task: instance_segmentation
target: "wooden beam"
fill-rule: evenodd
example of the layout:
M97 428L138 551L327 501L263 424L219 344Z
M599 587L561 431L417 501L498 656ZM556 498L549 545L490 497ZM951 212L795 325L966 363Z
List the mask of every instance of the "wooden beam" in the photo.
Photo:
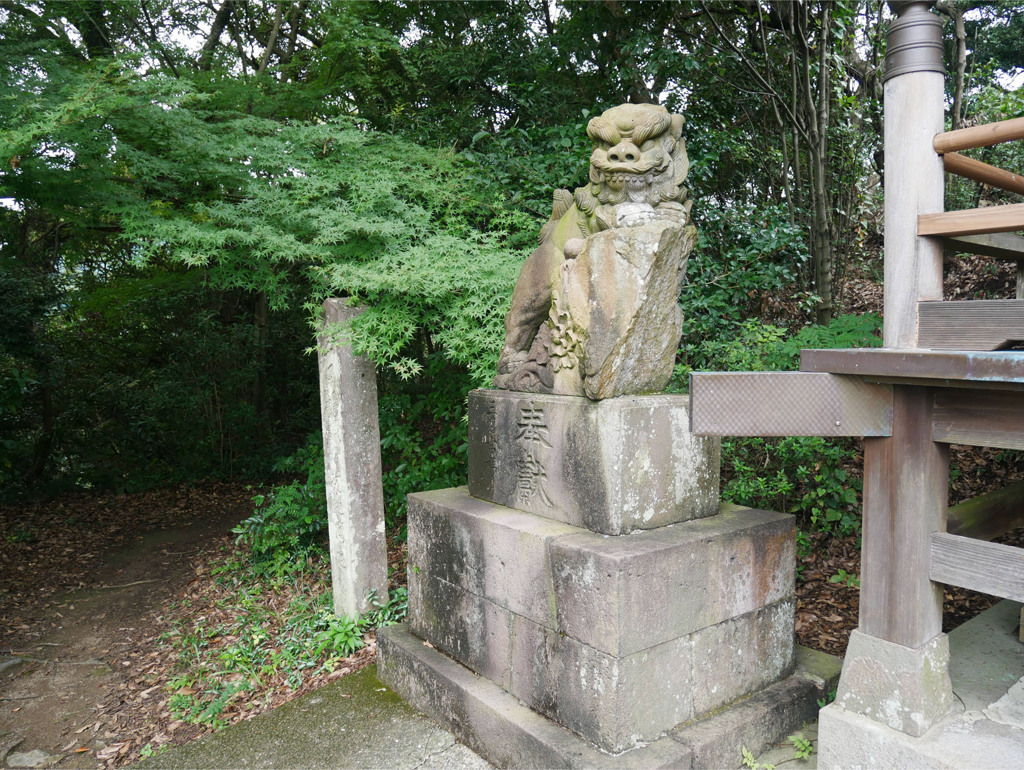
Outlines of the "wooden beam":
M928 578L930 534L945 529L948 486L948 446L931 441L931 394L927 388L901 387L893 391L893 435L888 438L865 438L863 537L859 627L862 632L912 648L920 647L941 632L942 590Z
M1011 204L940 213L919 215L917 234L921 236L937 236L970 235L1024 230L1024 204Z
M918 304L919 324L919 336L918 343L920 347L933 350L990 351L997 350L1012 342L1024 341L1024 300L976 300L970 301L922 302Z
M1002 544L990 543L947 533L935 532L931 537L930 579L936 582L968 589L1016 601L1024 601L1024 549Z
M948 153L943 156L944 171L995 187L1019 194L1024 194L1024 177L974 159L955 153Z
M988 146L1018 139L1024 138L1024 117L1021 117L937 134L933 140L933 147L936 152L941 154Z
M991 233L971 236L947 236L942 238L943 250L947 253L964 253L1018 261L1024 259L1024 237L1011 233Z
M991 540L1024 524L1024 481L1008 485L998 490L977 496L949 508L946 532L952 534L984 540Z
M1024 449L1024 391L994 391L974 392L957 389L939 389L935 391L932 440L938 442L1012 449Z
M888 386L865 383L856 378L797 372L744 372L740 373L693 373L690 380L691 430L695 435L734 436L886 436L891 432L892 389Z
M909 381L925 382L931 385L1018 390L1024 387L1024 351L975 352L915 350L894 350L871 348L853 349L806 349L801 351L801 371L856 375L872 381L905 383Z

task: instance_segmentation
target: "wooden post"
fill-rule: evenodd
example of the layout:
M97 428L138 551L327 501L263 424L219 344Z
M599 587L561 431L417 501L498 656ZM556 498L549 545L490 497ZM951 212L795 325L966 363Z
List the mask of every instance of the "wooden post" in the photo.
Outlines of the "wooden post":
M894 388L892 437L865 439L864 524L860 628L863 633L915 649L941 633L942 590L929 579L930 534L944 530L948 495L948 448L932 441L932 398L926 389L898 385ZM889 348L916 348L918 344L918 301L942 299L942 247L938 240L917 236L918 214L943 211L943 163L932 147L933 137L943 129L943 89L941 23L930 11L931 2L891 2L891 7L900 16L890 27L885 90L885 251L884 345Z
M885 348L917 348L917 301L942 299L942 248L939 240L917 237L918 215L943 212L943 164L932 145L933 137L943 130L944 89L940 22L929 10L931 2L891 3L900 18L892 24L884 90L885 204L884 278L885 282L883 335ZM934 47L929 39L921 40L934 25L939 25Z
M948 445L932 441L932 394L927 388L902 386L894 389L893 414L893 435L889 438L865 438L864 505L859 629L864 633L912 648L919 648L942 631L942 588L929 579L930 535L945 530L948 496Z

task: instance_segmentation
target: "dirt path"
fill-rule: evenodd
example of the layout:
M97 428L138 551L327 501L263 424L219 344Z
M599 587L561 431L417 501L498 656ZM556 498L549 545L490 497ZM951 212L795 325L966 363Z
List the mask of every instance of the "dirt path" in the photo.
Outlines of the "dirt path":
M192 578L190 558L252 512L247 494L230 494L231 505L202 506L202 491L191 490L184 505L174 504L178 526L132 534L126 539L131 543L99 560L79 582L87 586L53 597L44 608L26 611L30 617L18 625L19 634L0 647L0 759L5 767L100 767L103 750L112 737L97 718L102 703L121 686L138 662L130 654L137 640L153 633L163 604L178 595ZM192 508L186 503L190 499L198 504Z

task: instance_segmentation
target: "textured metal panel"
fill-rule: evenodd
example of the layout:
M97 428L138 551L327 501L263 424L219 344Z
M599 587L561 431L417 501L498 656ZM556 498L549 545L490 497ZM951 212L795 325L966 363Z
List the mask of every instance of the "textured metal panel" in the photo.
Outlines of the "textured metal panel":
M743 373L695 373L691 375L691 430L696 435L729 436L887 436L891 433L892 409L892 392L889 386L865 383L858 379L819 373L789 372L747 372Z

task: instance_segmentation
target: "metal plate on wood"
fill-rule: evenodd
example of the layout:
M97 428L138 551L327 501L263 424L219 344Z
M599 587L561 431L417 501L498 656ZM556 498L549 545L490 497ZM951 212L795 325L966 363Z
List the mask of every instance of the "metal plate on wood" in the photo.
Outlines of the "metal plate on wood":
M954 380L970 386L984 384L1012 389L1024 385L1024 351L966 352L890 349L834 349L820 350L808 349L801 352L801 370L807 372L825 372L857 375L877 381L915 380L940 385L954 385Z
M728 436L887 436L891 434L892 411L892 392L890 387L862 382L857 379L826 374L795 372L745 372L741 373L693 373L690 382L691 412L691 431L697 435Z
M1024 391L996 391L974 392L950 389L942 389L935 392L932 430L933 440L939 442L1012 449L1024 449Z
M1017 601L1024 601L1024 549L1002 544L990 543L946 533L937 532L931 535L931 560L929 573L931 580Z
M918 302L920 347L934 350L993 351L1013 343L1024 341L1024 300L938 301Z

